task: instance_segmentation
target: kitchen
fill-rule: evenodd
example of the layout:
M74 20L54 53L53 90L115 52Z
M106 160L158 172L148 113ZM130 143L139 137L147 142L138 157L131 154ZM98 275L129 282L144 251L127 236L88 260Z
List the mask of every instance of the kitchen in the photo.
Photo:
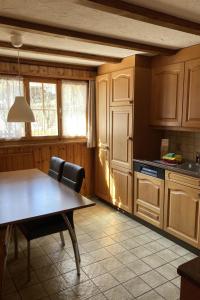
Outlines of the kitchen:
M101 0L41 1L29 1L0 1L0 125L0 189L2 193L0 204L0 282L2 286L2 299L42 300L67 299L102 299L175 300L200 299L200 204L200 107L199 103L200 85L200 33L199 24L200 4L194 1L180 1L156 0L149 4L146 0L108 1ZM23 234L24 221L31 222L49 214L63 215L67 232L57 231L36 238L30 245L29 235ZM24 99L32 118L15 121L10 115L18 96ZM54 160L71 169L72 180L65 178L64 169L58 175L58 183L50 178ZM82 172L79 188L73 194L64 184L71 188L74 167ZM63 213L73 211L75 224L69 224ZM12 201L16 200L23 207L12 206ZM25 194L27 206L22 203ZM52 205L43 205L48 199ZM12 197L10 190L11 185L14 190ZM51 202L54 193L56 202ZM31 204L32 197L37 203Z

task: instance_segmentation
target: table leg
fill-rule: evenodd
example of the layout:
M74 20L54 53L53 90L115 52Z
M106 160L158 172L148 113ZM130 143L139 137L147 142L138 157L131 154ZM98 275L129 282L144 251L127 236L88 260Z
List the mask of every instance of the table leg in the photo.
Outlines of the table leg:
M0 299L2 299L3 285L3 283L5 268L7 254L7 250L11 233L12 227L8 225L9 226L5 227L7 226L0 228Z
M76 266L77 270L77 274L80 275L80 255L79 251L78 244L76 236L75 231L72 227L70 222L68 218L67 219L67 215L63 213L62 216L68 228L69 232L73 247L75 256Z

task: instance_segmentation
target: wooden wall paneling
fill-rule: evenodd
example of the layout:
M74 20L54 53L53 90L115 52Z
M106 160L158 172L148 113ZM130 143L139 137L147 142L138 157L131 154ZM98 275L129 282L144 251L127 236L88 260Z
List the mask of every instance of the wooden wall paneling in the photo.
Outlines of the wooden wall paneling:
M42 158L41 157L41 147L34 147L33 152L34 163L34 167L39 169L42 170L41 163Z

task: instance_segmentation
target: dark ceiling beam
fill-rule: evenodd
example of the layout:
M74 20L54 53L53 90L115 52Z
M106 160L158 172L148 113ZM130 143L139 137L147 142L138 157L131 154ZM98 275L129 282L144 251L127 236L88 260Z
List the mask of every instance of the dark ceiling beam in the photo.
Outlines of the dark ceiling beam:
M167 28L184 32L197 35L200 35L200 23L193 22L188 20L177 17L157 11L120 0L86 0L91 3L87 5L90 7L118 15L132 19L137 20L148 23L161 26Z
M23 44L23 45L20 49L23 51L41 53L46 54L57 55L55 56L73 57L77 58L82 59L97 61L107 62L112 63L117 63L121 62L122 59L117 57L111 57L107 56L90 54L86 53L70 51L66 50L62 50L53 48L47 48L30 45ZM11 44L10 42L0 41L0 48L3 48L15 50L15 49Z
M31 31L39 33L45 33L50 34L56 36L61 36L70 37L92 43L104 45L114 47L134 50L153 53L156 54L171 55L176 53L176 50L161 47L148 44L145 44L138 42L116 38L84 32L69 29L31 22L2 16L0 16L0 25L4 25L24 30Z
M34 65L41 66L53 67L62 68L68 68L80 70L95 71L96 71L97 68L92 66L78 65L74 64L70 64L57 62L44 60L38 60L32 59L20 58L20 64ZM1 56L0 54L0 63L4 62L7 63L18 63L18 59L17 57L9 56Z

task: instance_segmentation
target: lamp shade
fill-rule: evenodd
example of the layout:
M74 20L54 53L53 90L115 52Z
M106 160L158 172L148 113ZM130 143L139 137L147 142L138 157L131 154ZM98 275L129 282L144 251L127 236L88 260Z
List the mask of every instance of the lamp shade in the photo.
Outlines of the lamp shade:
M14 103L11 107L8 114L7 121L8 122L35 122L35 118L33 113L25 98L26 97L18 96L16 98L15 96L15 101Z

